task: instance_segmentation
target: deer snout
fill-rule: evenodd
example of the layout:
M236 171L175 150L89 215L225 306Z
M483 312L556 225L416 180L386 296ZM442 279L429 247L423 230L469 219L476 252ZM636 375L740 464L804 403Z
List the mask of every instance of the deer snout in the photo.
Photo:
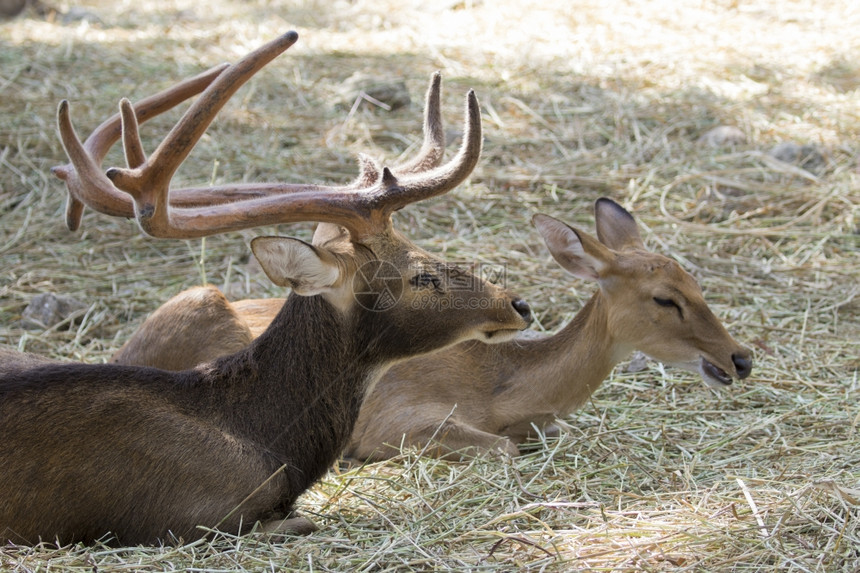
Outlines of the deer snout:
M743 351L732 354L732 361L735 367L738 378L743 379L749 376L752 370L752 359L749 350L743 349Z
M533 317L531 311L530 306L527 301L521 298L517 298L512 301L512 305L516 311L523 319L527 325L531 324Z

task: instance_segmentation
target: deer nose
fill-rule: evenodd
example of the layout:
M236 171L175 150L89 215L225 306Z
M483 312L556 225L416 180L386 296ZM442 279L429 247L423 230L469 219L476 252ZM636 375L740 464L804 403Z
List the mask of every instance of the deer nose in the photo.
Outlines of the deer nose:
M524 299L519 298L512 300L512 305L519 315L525 320L526 324L530 324L533 319L530 307L528 303Z
M744 350L743 352L732 354L732 361L735 366L738 378L743 379L750 375L752 368L752 360L748 351Z

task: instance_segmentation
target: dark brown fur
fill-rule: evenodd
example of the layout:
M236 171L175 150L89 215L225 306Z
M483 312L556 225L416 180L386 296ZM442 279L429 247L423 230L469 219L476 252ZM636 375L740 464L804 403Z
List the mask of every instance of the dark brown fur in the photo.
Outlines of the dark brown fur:
M508 301L494 309L468 313L415 308L412 303L421 290L407 290L398 305L383 312L367 310L353 302L353 293L381 288L379 284L353 283L354 270L375 256L343 235L323 247L345 272L347 286L331 297L291 295L268 329L248 347L233 355L177 373L146 367L45 363L19 355L4 355L14 364L0 380L0 538L29 543L57 538L63 543L94 540L110 532L118 543L133 544L196 538L206 533L199 526L240 533L258 522L284 517L297 497L333 464L348 440L366 393L388 366L411 355L450 345L466 338L512 332L529 322L511 296L491 285L477 283L474 291L451 290L444 296ZM437 262L395 233L376 238L377 251L405 272L416 257Z
M0 459L4 459L4 498L0 508L0 524L15 524L2 534L13 541L33 543L49 531L63 542L95 539L111 531L122 544L145 543L174 536L189 539L201 536L200 524L233 532L287 512L297 496L329 469L349 435L364 394L374 372L388 357L364 351L368 344L378 347L379 335L361 330L362 320L341 318L322 298L291 297L269 330L244 351L197 369L177 373L112 365L48 365L0 379L0 417L15 424L0 424ZM350 336L353 324L365 344L356 347ZM282 332L290 333L290 352L283 352ZM318 337L306 324L313 324L330 335ZM23 427L33 429L25 434L17 430Z

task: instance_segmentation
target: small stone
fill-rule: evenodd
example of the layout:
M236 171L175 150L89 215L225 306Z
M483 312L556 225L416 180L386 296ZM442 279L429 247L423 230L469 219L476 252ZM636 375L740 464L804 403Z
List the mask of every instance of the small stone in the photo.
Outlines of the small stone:
M738 127L726 125L722 125L713 128L706 132L698 139L698 143L710 147L726 147L744 144L747 140L746 135Z
M360 72L356 72L344 81L339 90L341 94L337 105L350 109L358 102L359 105L369 105L382 108L388 111L407 106L412 102L405 83L401 80L393 80L385 78L372 77Z
M799 144L795 142L783 142L774 146L767 152L769 155L782 162L797 165L809 171L813 171L822 167L826 162L824 154L815 144Z
M42 293L34 297L22 313L21 324L22 328L34 330L47 328L51 327L88 308L88 305L72 297L65 295L57 295L53 293Z
M643 371L647 369L647 364L648 358L643 352L636 351L627 366L625 370L629 373L634 373Z

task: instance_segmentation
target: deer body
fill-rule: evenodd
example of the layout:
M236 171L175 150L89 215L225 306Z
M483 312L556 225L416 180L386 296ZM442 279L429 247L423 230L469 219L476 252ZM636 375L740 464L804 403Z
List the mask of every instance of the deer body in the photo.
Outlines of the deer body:
M556 261L575 276L598 283L599 289L571 322L553 336L524 336L492 346L471 341L394 365L377 384L364 403L345 455L360 459L384 459L398 453L401 445L421 447L428 454L440 456L471 451L502 451L516 456L519 445L535 433L532 425L542 428L575 410L586 401L618 363L637 349L660 361L699 373L711 387L730 385L732 377L745 378L751 371L750 352L735 342L708 307L695 280L670 258L645 250L632 215L611 200L601 199L595 205L598 239L545 215L537 215L534 221ZM189 320L203 291L221 304L230 304L214 287L201 287L180 293L149 318L114 358L143 363L141 337L157 338L156 332L170 332L193 348L197 332L214 328L205 310ZM250 333L248 322L259 324L270 301L250 300L231 304L232 313L218 313L218 328ZM213 354L227 348L209 347ZM183 308L183 315L169 309ZM245 308L253 311L246 320Z
M552 217L538 214L533 220L555 260L572 275L595 282L600 287L575 318L556 335L530 339L522 336L495 347L469 342L394 366L366 400L346 453L360 459L388 458L398 451L401 444L426 448L436 456L457 455L465 450L518 452L517 446L534 434L533 425L542 428L582 405L620 361L637 349L659 361L697 372L709 386L722 387L749 375L752 365L749 351L735 341L709 309L695 280L670 258L645 250L633 217L617 203L601 198L594 206L599 240Z
M328 469L347 443L364 397L385 370L398 361L467 340L502 341L530 324L529 305L500 288L469 276L469 289L451 287L465 272L419 249L392 227L390 214L406 204L450 190L470 174L480 154L480 113L474 93L468 96L464 142L456 157L443 166L438 115L439 77L435 77L428 92L424 147L415 161L384 170L365 159L359 180L344 188L309 185L248 185L215 190L213 198L195 189L168 191L170 177L217 112L239 85L298 38L291 32L267 44L236 63L189 80L133 106L126 100L120 103L121 117L105 121L82 145L71 127L67 102L57 111L62 139L72 164L54 169L71 192L66 223L76 229L84 204L110 215L134 215L145 232L167 238L187 238L271 222L322 221L313 245L293 238L258 237L251 242L252 251L270 280L293 291L263 333L238 352L176 372L143 366L64 364L1 351L0 359L0 540L18 543L89 541L110 534L116 543L131 544L198 538L212 528L238 533L263 520L266 531L308 529L312 523L272 522L287 515L296 497ZM148 160L144 156L136 125L199 91L209 85ZM98 163L120 134L130 168L101 171ZM437 297L440 307L423 308L415 302L427 296ZM377 293L398 293L380 308ZM182 199L193 206L176 207Z
M535 436L534 426L545 429L559 418L569 415L585 402L609 374L614 366L630 354L629 348L612 340L606 327L605 303L596 294L573 320L554 336L521 336L498 345L466 342L426 357L418 357L392 367L366 400L345 455L359 459L385 459L397 454L403 445L417 447L434 456L466 453L501 451L518 456L518 445Z

